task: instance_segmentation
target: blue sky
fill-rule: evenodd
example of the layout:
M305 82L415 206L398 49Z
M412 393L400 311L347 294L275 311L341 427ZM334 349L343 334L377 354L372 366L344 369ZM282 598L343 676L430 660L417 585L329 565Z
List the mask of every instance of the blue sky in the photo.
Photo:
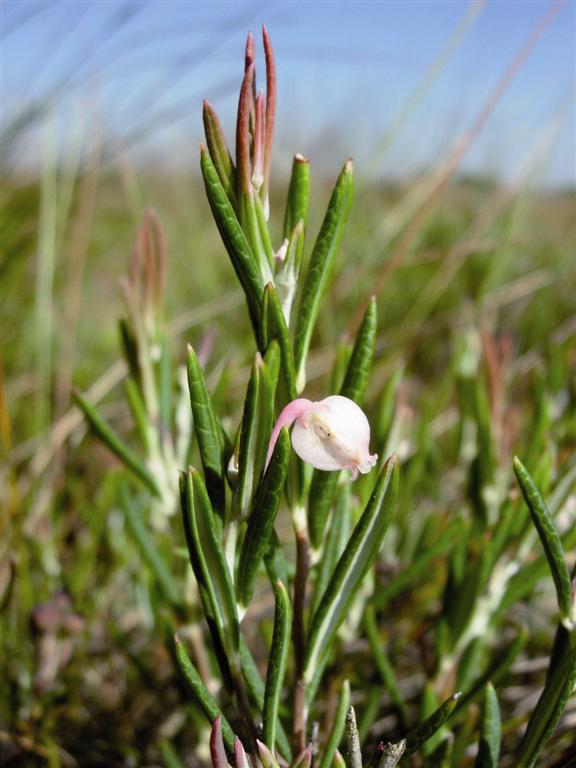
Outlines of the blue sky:
M452 144L467 131L500 77L552 3L545 0L491 0L473 5L465 0L443 1L321 2L317 0L241 2L87 0L75 1L4 0L2 12L2 112L5 125L23 110L53 94L62 145L67 146L70 132L97 124L136 160L151 158L168 169L196 162L202 97L207 97L216 107L231 138L246 31L266 23L273 40L279 69L279 100L276 162L287 164L297 150L319 163L336 169L347 154L354 157L359 171L384 178L411 176L441 161ZM515 178L520 167L554 136L538 174L545 185L574 184L576 163L574 106L576 4L566 1L506 91L460 168L465 172L494 174L506 180ZM452 54L401 127L393 143L383 152L382 141L450 38L467 17L470 25ZM30 164L40 160L37 129L21 157Z

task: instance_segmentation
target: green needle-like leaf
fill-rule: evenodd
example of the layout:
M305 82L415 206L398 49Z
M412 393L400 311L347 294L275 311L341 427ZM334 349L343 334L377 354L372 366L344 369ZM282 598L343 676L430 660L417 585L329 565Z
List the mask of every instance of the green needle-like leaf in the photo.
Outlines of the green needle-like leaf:
M352 487L351 483L345 483L339 490L334 503L334 512L331 523L328 527L319 562L315 565L316 577L310 610L310 616L314 615L323 597L325 590L350 535L352 507L351 498Z
M194 427L207 484L211 500L218 512L222 515L224 508L225 482L225 470L228 456L231 450L226 436L215 413L202 368L192 347L188 345L187 373L190 396L193 415Z
M265 685L257 665L241 633L240 638L240 644L239 657L242 673L250 699L260 714L264 711ZM280 720L276 722L276 737L278 748L281 753L287 760L291 760L292 753L287 735Z
M139 438L147 455L149 454L151 446L150 431L153 428L148 419L148 416L142 396L134 378L128 377L125 381L125 392L128 403L137 428Z
M461 695L459 691L445 701L422 723L405 736L406 745L406 752L411 753L416 751L442 727L447 721L454 710Z
M307 222L310 184L310 168L308 160L299 154L296 154L293 161L285 212L283 231L283 238L289 238L294 226L302 220L305 228Z
M154 573L167 599L176 607L180 607L183 602L181 592L172 576L166 562L155 545L143 521L135 501L124 484L122 488L122 505L129 528L139 547L144 558Z
M320 763L318 768L331 768L335 753L343 737L347 712L350 704L350 687L348 679L343 681L342 688L331 731Z
M362 403L373 361L377 329L377 306L375 297L371 296L359 330L341 389L340 394L349 398L360 404Z
M262 335L262 347L265 351L272 340L277 340L280 348L282 373L282 379L288 400L296 399L297 395L295 380L293 352L285 320L274 284L270 283L265 288L262 304L262 313L260 326Z
M441 554L449 551L454 543L463 537L466 526L461 519L455 519L448 529L442 533L434 543L429 545L402 571L387 584L378 589L374 597L374 604L376 608L381 608L394 597L415 582L421 574L426 572L431 562Z
M565 708L568 699L572 694L576 680L576 646L556 668L548 680L528 724L525 734L516 754L518 768L532 768L535 764L546 743L556 727Z
M240 224L256 260L263 283L268 283L272 278L272 268L274 255L266 222L262 211L260 198L250 186L248 194L242 196L240 202Z
M274 530L271 537L270 545L264 556L265 565L271 584L274 584L278 579L285 584L289 583L288 565L281 545Z
M245 402L241 428L238 461L239 472L236 493L238 512L241 518L246 517L263 470L267 448L273 426L274 414L274 401L276 381L272 378L270 369L257 352L253 365ZM267 355L268 359L279 352L275 344L270 348L271 356Z
M232 583L219 534L219 528L201 475L195 469L189 469L181 478L181 494L185 533L191 562L199 586L207 621L215 628L222 647L226 652L234 657L239 648L239 627Z
M237 205L235 193L235 169L219 119L215 111L208 101L204 101L203 110L203 120L205 133L210 157L217 172L221 183L228 197L235 209Z
M117 458L140 479L155 496L161 499L161 492L153 475L141 460L121 439L99 415L97 411L91 403L78 392L74 392L74 400L85 416L92 430L108 447Z
M538 533L545 552L556 589L561 622L569 624L573 618L571 614L572 610L572 592L570 576L565 555L559 535L542 497L532 478L517 456L514 460L514 470L533 521Z
M263 715L263 732L265 744L273 751L275 747L279 702L287 663L290 639L292 610L290 600L286 586L280 580L274 584L275 608L273 636L269 655L265 691Z
M204 684L200 676L188 655L180 638L176 634L175 639L175 645L176 657L179 667L193 694L209 722L212 724L217 717L221 717L222 729L222 734L227 750L232 752L234 745L234 734L228 722L221 711L216 701Z
M268 467L256 496L241 550L237 578L237 595L239 604L244 608L248 605L252 596L257 575L265 554L270 546L274 525L285 483L290 451L290 440L288 431L285 427L280 434Z
M381 679L389 695L392 702L398 710L402 724L406 723L408 716L407 708L399 688L394 670L386 652L382 645L382 641L379 635L373 606L369 605L365 611L364 622L369 643L372 657Z
M348 542L316 611L311 620L309 637L304 665L304 676L307 682L311 682L315 671L329 652L335 635L365 575L374 562L385 534L391 522L395 508L398 485L398 470L396 456L391 456L384 464L371 497Z
M201 154L201 169L207 195L215 221L234 268L246 295L252 318L258 318L260 304L264 283L259 270L256 258L240 225L235 212L221 183L217 172L207 151L202 147Z
M337 181L329 203L326 215L312 253L310 259L301 297L297 319L294 340L294 354L297 377L298 391L302 391L305 384L305 364L313 329L320 310L321 302L327 287L331 271L351 208L353 193L353 170L352 163L349 159L345 165Z
M495 690L492 684L488 683L485 690L484 703L482 717L480 738L478 752L474 768L497 768L499 759L501 738L501 719L499 703Z
M377 310L375 297L371 297L358 333L342 386L339 394L349 398L361 405L364 395L373 359L377 327ZM308 511L308 523L311 542L313 547L318 549L321 545L329 512L332 505L339 478L339 472L324 472L316 470L313 475L309 496Z
M521 631L515 639L500 653L496 656L485 673L481 676L467 693L462 696L452 714L450 719L457 717L467 706L478 698L484 690L486 685L490 682L495 686L514 662L519 653L526 641L526 631Z

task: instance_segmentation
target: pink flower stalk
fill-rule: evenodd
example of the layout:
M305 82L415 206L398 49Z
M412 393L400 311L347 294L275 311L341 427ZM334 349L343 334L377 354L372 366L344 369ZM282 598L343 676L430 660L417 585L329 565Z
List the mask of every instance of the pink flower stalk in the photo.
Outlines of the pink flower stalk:
M378 456L369 452L370 426L366 416L359 406L348 398L338 395L332 395L316 403L304 398L299 398L287 404L280 414L272 432L266 462L266 468L270 460L281 429L294 424L291 439L293 448L300 458L317 469L328 471L347 469L351 471L353 481L360 473L367 474L376 463Z

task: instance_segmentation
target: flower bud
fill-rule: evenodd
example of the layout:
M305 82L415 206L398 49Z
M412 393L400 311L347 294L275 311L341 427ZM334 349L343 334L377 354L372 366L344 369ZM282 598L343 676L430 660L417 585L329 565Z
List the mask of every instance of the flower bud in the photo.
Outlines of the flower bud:
M348 398L338 395L332 395L319 402L313 402L303 398L295 399L283 409L272 432L267 459L268 464L281 429L294 423L291 439L293 448L300 458L317 469L328 471L348 469L352 472L352 479L356 479L359 473L367 474L376 463L378 456L369 452L370 426L365 414L358 405Z

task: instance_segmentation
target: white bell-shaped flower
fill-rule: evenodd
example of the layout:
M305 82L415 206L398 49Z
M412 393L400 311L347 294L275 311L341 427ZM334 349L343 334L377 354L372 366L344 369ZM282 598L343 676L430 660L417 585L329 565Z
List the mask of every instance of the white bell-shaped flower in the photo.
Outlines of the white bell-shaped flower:
M280 414L271 436L266 465L270 460L276 442L281 429L294 423L291 439L293 448L300 458L317 469L328 471L349 469L354 480L360 473L367 474L376 463L378 456L369 452L370 426L366 416L360 407L350 399L339 395L332 395L317 403L300 397L287 405Z

